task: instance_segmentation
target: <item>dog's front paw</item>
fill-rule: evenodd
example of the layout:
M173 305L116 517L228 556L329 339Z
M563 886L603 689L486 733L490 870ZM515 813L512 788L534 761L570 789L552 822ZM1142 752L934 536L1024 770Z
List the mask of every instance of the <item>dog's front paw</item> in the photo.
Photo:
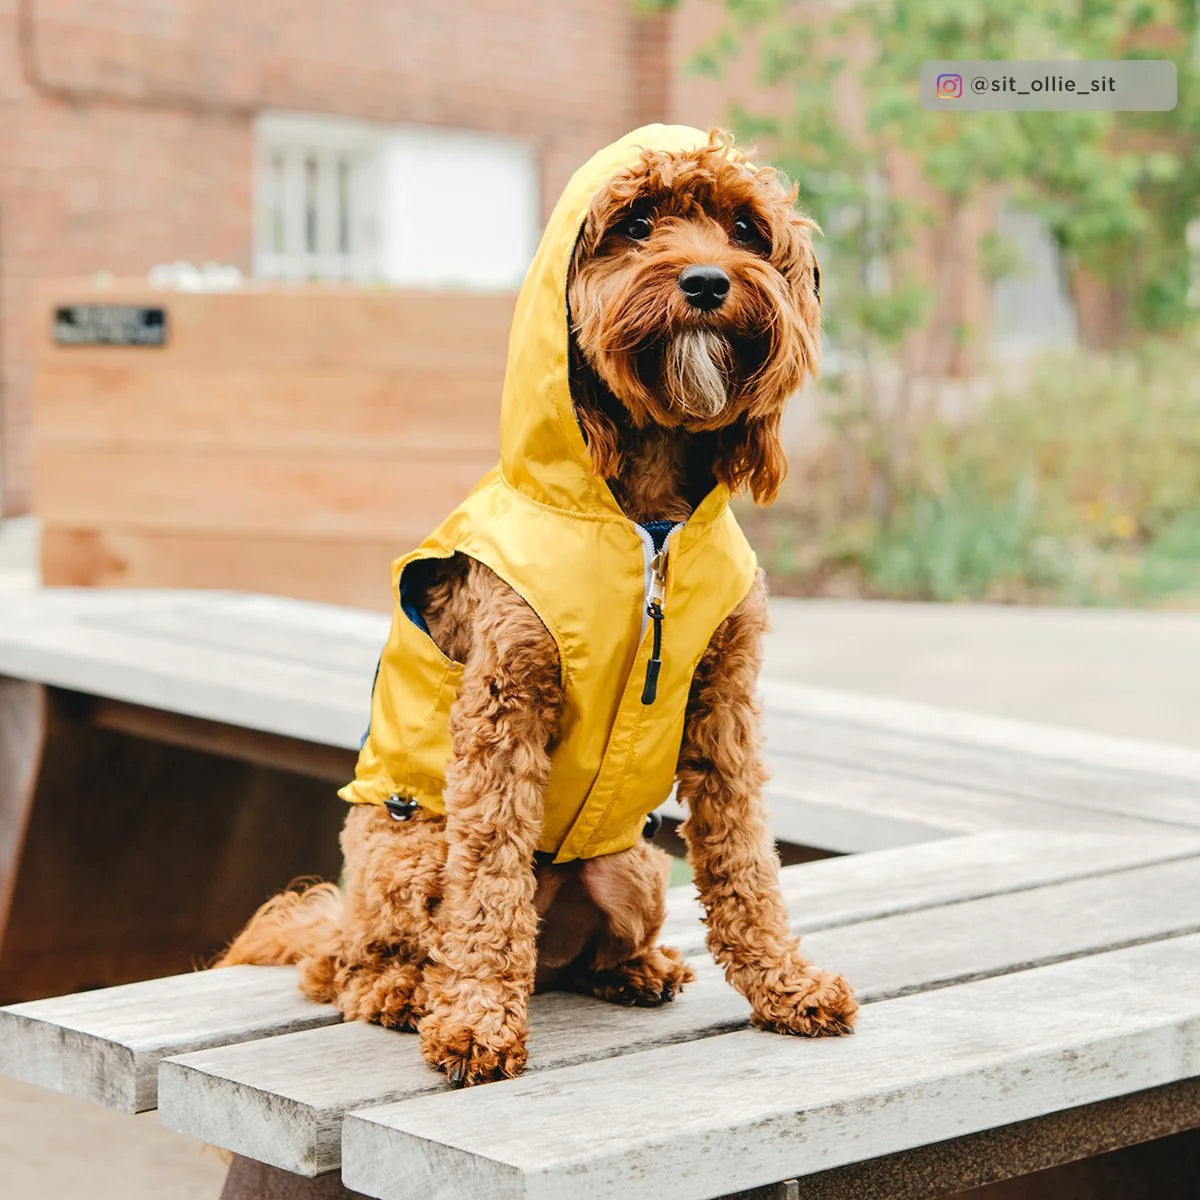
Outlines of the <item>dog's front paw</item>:
M428 1063L445 1074L454 1086L471 1086L517 1076L524 1070L527 1062L524 1034L504 1023L495 1029L483 1030L461 1021L431 1013L421 1021L419 1027L421 1053Z
M758 1027L776 1032L811 1037L847 1035L853 1032L858 1006L852 989L843 977L813 968L807 968L801 971L789 970L763 981L763 985L752 998L752 1021Z

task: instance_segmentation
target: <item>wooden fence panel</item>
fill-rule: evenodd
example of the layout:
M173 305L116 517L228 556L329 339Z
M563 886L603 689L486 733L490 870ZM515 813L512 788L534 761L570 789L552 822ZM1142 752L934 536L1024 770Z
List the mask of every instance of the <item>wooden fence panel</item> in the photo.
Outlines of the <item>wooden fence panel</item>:
M58 280L43 287L39 312L35 421L36 511L44 524L43 577L50 585L230 588L378 608L388 607L387 564L435 526L497 460L500 398L513 296L318 287L253 286L230 292L168 292L126 282L107 288ZM55 345L52 314L59 304L159 305L166 310L167 339L162 347Z

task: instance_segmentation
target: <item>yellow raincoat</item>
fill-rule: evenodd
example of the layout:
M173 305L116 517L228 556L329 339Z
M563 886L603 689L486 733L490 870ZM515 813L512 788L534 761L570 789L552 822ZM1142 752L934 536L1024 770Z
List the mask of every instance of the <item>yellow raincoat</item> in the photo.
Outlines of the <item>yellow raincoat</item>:
M361 748L355 779L338 793L349 802L383 804L395 794L442 813L445 770L453 751L447 721L462 680L463 666L447 658L401 605L400 580L407 565L460 552L487 565L529 603L558 644L565 698L560 736L553 748L539 849L561 862L620 851L637 843L648 815L666 799L673 785L691 677L715 629L746 595L754 578L755 557L728 507L729 492L718 484L686 522L671 529L660 555L649 532L626 518L605 482L593 474L569 393L566 282L575 241L594 195L615 174L638 163L641 149L686 150L706 143L705 133L683 126L649 126L635 131L598 153L572 177L550 218L515 307L501 411L501 462L417 549L392 564L394 619L374 685L369 732Z

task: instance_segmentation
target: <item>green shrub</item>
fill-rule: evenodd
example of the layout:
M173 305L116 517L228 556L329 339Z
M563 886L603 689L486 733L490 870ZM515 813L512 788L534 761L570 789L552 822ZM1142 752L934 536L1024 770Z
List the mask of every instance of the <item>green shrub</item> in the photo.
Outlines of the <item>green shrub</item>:
M882 595L942 601L991 598L1033 586L1052 587L1059 573L1039 528L1034 483L1028 475L1020 478L1007 496L992 497L971 478L955 471L944 494L916 493L907 498L894 522L879 532L863 556L866 576Z
M857 429L831 414L835 448L791 483L781 503L765 514L746 513L776 591L810 594L855 594L938 600L980 600L1123 604L1200 601L1200 346L1158 343L1119 356L1081 355L1044 362L1021 389L1001 390L969 416L955 421L935 417L906 432L907 451L892 454L887 506L879 510L879 431ZM894 465L902 459L910 464L901 476Z

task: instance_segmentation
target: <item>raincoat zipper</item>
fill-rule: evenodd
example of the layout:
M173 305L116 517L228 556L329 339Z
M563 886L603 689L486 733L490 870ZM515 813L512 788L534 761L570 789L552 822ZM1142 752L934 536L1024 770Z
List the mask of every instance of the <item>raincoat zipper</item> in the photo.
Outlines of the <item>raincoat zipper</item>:
M675 523L663 539L662 550L656 550L652 535L641 526L636 526L642 538L646 564L644 576L644 614L642 628L644 634L647 620L653 623L652 646L650 657L647 662L646 674L641 699L643 705L651 705L656 701L658 680L662 664L662 628L665 615L665 592L670 537L682 527L682 523Z

